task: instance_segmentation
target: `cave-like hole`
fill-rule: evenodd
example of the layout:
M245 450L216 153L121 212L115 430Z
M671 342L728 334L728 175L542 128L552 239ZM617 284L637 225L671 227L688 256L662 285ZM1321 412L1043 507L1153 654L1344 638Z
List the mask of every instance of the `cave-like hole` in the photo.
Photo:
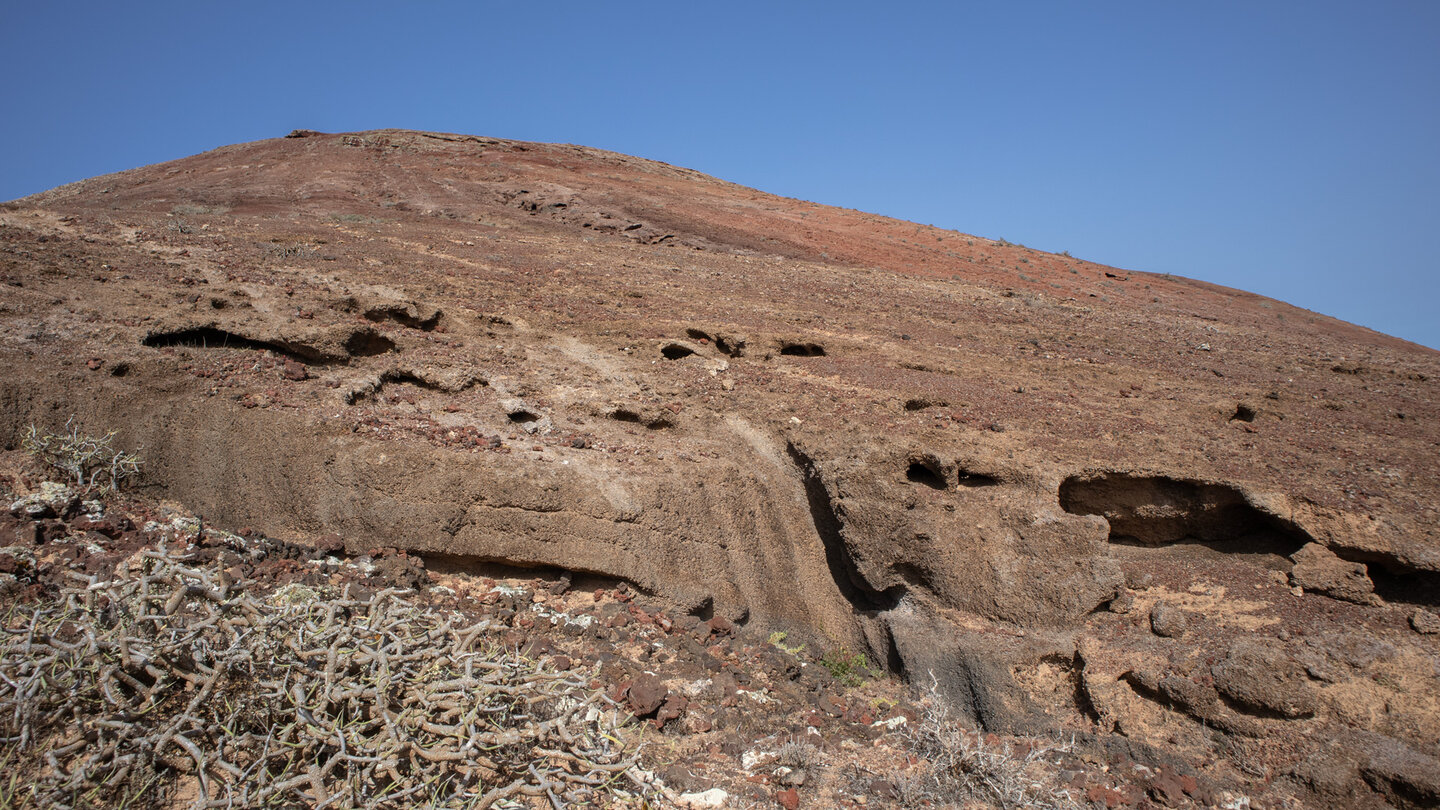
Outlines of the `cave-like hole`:
M1252 407L1243 403L1239 403L1234 413L1230 418L1231 421L1253 422L1256 417L1257 413Z
M781 344L780 349L780 355L809 357L826 355L826 351L824 347L818 343L800 342L786 342Z
M905 402L903 406L906 411L918 411L934 407L942 407L948 404L943 401L925 397L908 398Z
M376 323L390 320L411 328L426 331L432 331L438 326L444 314L437 310L429 318L423 319L411 314L410 308L397 305L383 305L370 308L362 314L366 319Z
M634 582L602 572L534 563L526 563L508 559L434 553L419 554L426 570L448 575L462 575L476 579L505 580L521 580L517 584L524 588L548 590L554 584L568 578L570 582L568 589L576 591L612 590L624 587L639 593L649 592Z
M149 333L142 341L142 345L149 347L166 347L179 346L201 348L233 348L267 350L274 348L273 344L252 339L214 327L198 327L198 328Z
M1440 572L1424 571L1401 564L1392 558L1381 554L1357 552L1344 549L1334 549L1338 555L1347 560L1366 564L1368 576L1374 584L1375 592L1386 601L1440 608Z
M967 471L963 469L959 471L958 480L959 485L963 487L985 487L998 485L1001 482L996 478L986 474Z
M708 621L714 617L714 606L712 597L706 596L695 606L688 611L689 615L697 617L702 621Z
M736 337L731 337L723 335L716 335L714 341L716 348L722 353L728 356L735 357L739 357L743 356L746 343L745 339Z
M1182 542L1217 542L1263 537L1278 540L1287 555L1311 538L1290 522L1261 511L1248 503L1240 490L1227 485L1161 476L1147 476L1122 473L1103 473L1068 477L1059 489L1060 506L1068 513L1103 516L1109 524L1111 542L1148 546L1159 546Z
M661 430L673 427L674 423L668 419L662 417L648 418L639 412L629 409L621 408L611 412L610 417L617 421L642 425L651 430Z
M703 330L696 328L687 328L686 331L687 336L695 340L712 341L711 336Z
M347 353L353 356L373 356L394 350L397 346L393 341L383 335L368 329L360 329L351 334L344 345Z
M661 352L664 357L671 360L676 360L691 355L695 353L691 347L678 343L670 343L662 347Z
M911 482L921 484L939 490L945 490L949 488L943 472L935 462L924 459L911 461L906 471L906 478Z
M508 418L510 422L520 424L529 423L539 421L541 417L537 414L533 412L525 410L516 410L508 414Z
M268 350L302 363L311 364L325 364L333 362L344 362L345 358L338 358L313 345L295 341L278 340L274 341L259 340L211 326L150 333L142 341L142 345L149 347L187 347L205 349L227 349Z

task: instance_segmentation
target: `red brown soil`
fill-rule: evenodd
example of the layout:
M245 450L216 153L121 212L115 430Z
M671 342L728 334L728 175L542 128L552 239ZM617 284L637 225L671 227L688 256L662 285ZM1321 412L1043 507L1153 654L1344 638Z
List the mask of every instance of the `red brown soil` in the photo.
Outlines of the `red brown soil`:
M1157 766L1184 767L1228 788L1309 802L1420 806L1440 793L1420 775L1440 752L1436 637L1414 632L1409 619L1440 593L1440 532L1437 528L1440 353L1258 296L1186 279L1127 271L978 237L764 194L686 170L591 149L399 131L258 141L64 187L0 207L0 436L12 450L29 423L57 429L70 415L145 457L143 495L181 502L213 524L306 543L333 532L353 554L385 545L425 556L555 568L624 581L671 614L731 620L760 639L777 630L813 647L859 650L917 684L933 671L968 723L999 732L1074 730ZM1288 720L1223 702L1210 714L1156 690L1183 677L1209 696L1237 638L1260 639L1309 672L1287 688L1314 693L1314 713ZM1291 588L1288 555L1311 541L1367 568L1378 598L1365 606ZM1183 636L1155 636L1149 615L1163 601L1189 620Z

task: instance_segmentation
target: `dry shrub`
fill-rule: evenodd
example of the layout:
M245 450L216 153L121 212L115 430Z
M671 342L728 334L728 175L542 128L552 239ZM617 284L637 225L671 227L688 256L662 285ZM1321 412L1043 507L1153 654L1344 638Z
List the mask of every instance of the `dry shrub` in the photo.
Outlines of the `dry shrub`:
M83 492L113 492L139 473L141 462L138 456L115 449L114 442L117 432L111 431L100 438L81 434L72 417L66 424L63 432L52 434L43 432L33 424L28 427L22 438L22 446L32 455L46 465L61 473Z
M979 801L1008 810L1078 810L1079 806L1058 779L1057 755L1068 752L1071 746L1062 742L1048 746L1032 740L1027 751L1021 753L1008 742L988 742L984 733L967 731L952 719L933 676L922 715L905 733L911 752L924 762L920 773L896 781L902 803L908 807L928 806L941 807Z
M0 761L27 775L28 785L0 784L0 802L17 807L135 806L384 808L440 805L483 808L534 797L559 805L640 801L652 791L621 726L624 715L590 685L591 673L576 669L560 671L488 643L487 625L408 603L399 591L387 590L368 598L317 599L305 589L292 589L287 598L260 598L220 569L200 568L163 548L139 552L112 578L83 577L57 601L11 608L0 644Z

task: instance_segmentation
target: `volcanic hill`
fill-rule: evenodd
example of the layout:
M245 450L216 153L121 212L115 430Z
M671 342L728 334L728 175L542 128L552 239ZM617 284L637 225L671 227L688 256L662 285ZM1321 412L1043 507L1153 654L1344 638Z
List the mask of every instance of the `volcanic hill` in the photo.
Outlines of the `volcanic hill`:
M141 492L192 508L209 524L302 542L336 538L352 551L390 545L420 554L431 570L467 571L497 562L623 581L685 613L866 655L901 678L938 685L966 723L995 732L1084 730L1261 782L1280 780L1308 805L1429 806L1440 797L1440 649L1433 611L1440 600L1440 353L1260 296L1187 279L1123 270L1005 242L766 194L673 166L582 147L388 130L334 135L306 131L76 183L0 206L0 440L13 452L29 424L57 430L72 416L93 434L110 431L144 458Z

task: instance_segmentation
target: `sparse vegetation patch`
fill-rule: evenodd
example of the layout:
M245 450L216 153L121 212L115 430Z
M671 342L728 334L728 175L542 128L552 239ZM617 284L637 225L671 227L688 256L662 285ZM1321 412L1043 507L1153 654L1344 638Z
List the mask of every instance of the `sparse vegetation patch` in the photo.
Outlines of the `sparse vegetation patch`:
M485 623L466 625L447 615L415 605L391 588L361 599L346 593L319 600L293 591L269 599L230 579L223 567L201 568L162 547L137 553L111 578L83 577L58 600L9 612L0 653L0 762L29 764L24 784L6 787L8 807L164 806L183 794L191 807L488 807L525 796L550 800L556 807L637 799L651 788L635 774L637 748L624 742L621 712L576 668L559 669L492 644Z

